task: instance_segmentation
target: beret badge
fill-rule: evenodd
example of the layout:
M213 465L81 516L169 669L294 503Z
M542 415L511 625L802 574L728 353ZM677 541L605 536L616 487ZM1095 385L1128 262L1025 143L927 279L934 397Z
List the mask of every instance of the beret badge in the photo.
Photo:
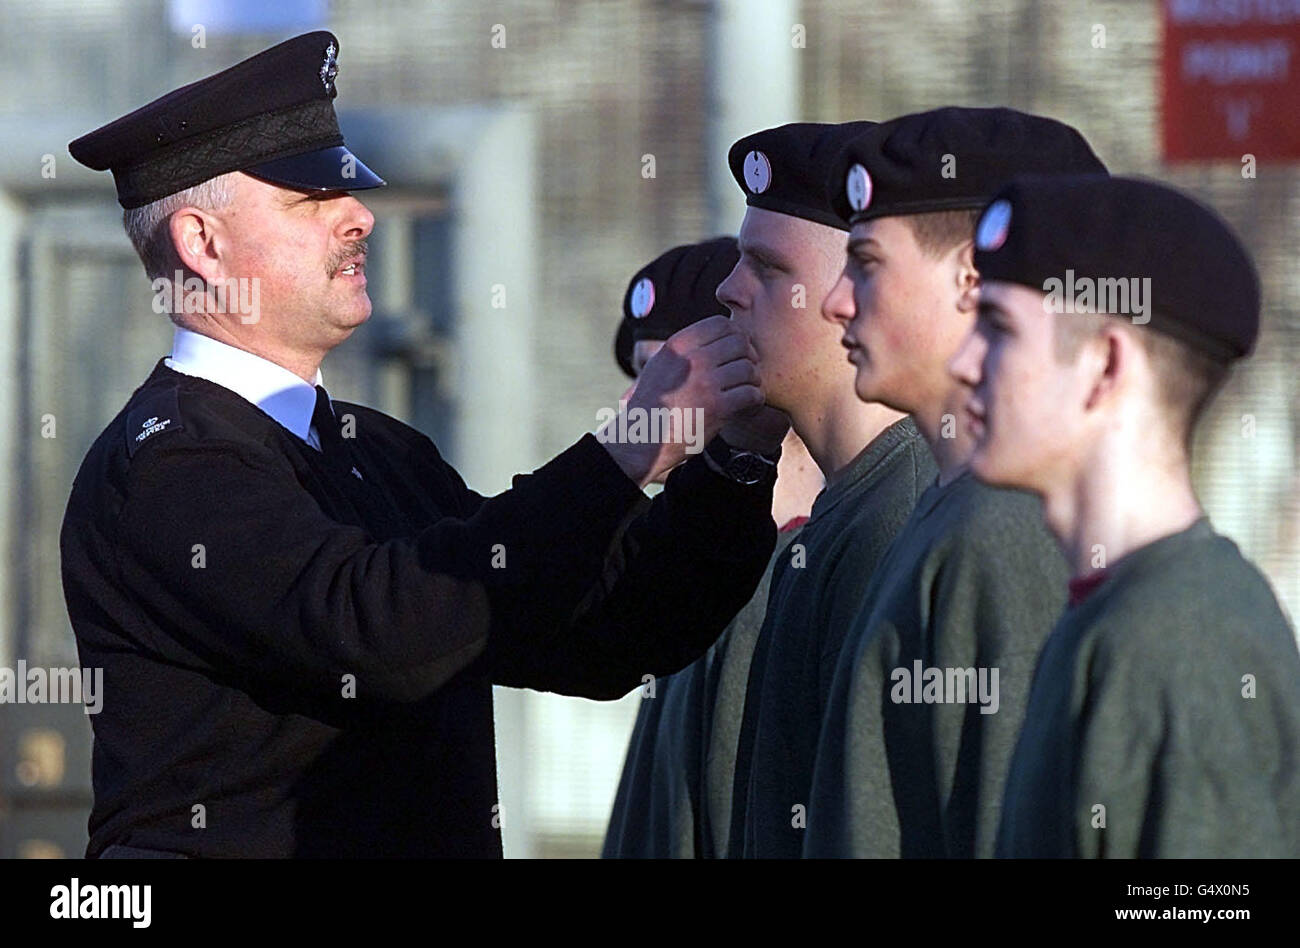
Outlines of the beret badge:
M977 225L975 243L977 249L983 251L996 251L1004 245L1008 235L1012 211L1011 204L1006 199L999 199L987 208Z
M847 171L845 185L847 198L851 209L856 212L864 211L871 202L873 186L870 175L864 166L860 164L855 164Z
M638 281L631 293L629 308L632 316L638 319L645 318L653 308L655 299L655 290L653 281L647 276Z
M771 167L769 159L762 151L752 150L745 156L743 174L745 183L752 193L761 194L768 190L771 184Z

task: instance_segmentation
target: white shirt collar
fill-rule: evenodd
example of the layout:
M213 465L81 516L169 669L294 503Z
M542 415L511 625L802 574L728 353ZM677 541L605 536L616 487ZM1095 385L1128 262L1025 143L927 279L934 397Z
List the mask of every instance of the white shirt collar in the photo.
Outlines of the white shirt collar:
M309 383L289 370L264 358L199 333L177 326L175 330L171 355L164 361L168 367L184 374L205 378L234 392L258 407L285 428L307 443L318 447L311 424L316 400L315 385L322 385L322 374L318 367L314 383Z

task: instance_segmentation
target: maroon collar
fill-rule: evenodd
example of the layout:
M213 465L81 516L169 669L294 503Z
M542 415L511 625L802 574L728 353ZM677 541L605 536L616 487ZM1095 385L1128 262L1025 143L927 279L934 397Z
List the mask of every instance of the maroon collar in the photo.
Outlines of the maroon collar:
M1103 568L1069 580L1068 586L1069 590L1069 603L1071 607L1076 606L1082 602L1098 587L1107 579L1107 571Z

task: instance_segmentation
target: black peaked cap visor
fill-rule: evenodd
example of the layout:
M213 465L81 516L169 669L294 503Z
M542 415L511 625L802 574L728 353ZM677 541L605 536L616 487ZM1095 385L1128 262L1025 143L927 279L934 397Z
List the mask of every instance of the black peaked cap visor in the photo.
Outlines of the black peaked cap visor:
M386 182L370 169L345 146L333 146L254 165L241 170L246 173L269 182L291 188L305 190L364 190L385 186Z

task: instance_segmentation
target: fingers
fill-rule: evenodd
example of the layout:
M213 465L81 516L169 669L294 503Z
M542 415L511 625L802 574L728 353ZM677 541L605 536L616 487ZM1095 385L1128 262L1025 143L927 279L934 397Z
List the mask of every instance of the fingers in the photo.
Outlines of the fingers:
M746 335L740 332L735 332L720 337L701 347L698 351L710 362L715 365L721 366L739 359L745 359L756 362L756 357L751 356L752 347Z
M670 346L679 352L687 351L705 346L723 337L739 332L728 316L714 315L698 321L679 331L670 337L666 346Z
M747 358L737 358L720 366L716 371L715 376L719 389L724 392L739 385L751 385L758 386L760 382L760 376L757 365Z
M758 362L758 354L749 336L727 316L715 315L702 320L687 327L670 337L664 348L688 357L692 351L698 352L706 362L716 366L722 366L737 360L747 360L754 363Z
M728 419L740 413L755 410L762 406L765 401L765 396L760 386L756 384L742 384L724 390L720 397L720 405L723 416Z
M673 335L661 350L646 365L636 383L633 399L640 406L702 408L707 417L718 426L739 413L754 412L766 403L758 363L758 354L748 335L726 316L713 316L693 324Z

